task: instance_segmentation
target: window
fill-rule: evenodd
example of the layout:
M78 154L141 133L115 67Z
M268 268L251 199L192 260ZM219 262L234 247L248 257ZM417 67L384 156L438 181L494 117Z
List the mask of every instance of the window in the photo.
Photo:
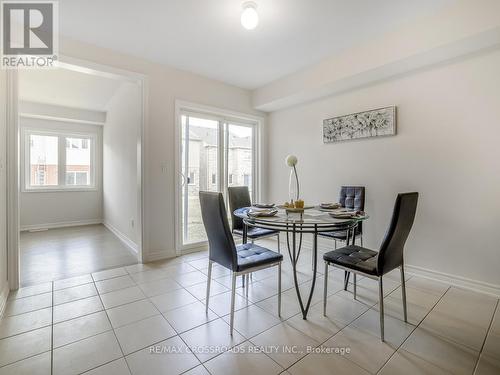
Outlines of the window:
M48 186L58 186L58 138L55 136L31 134L29 136L29 173L29 185L39 187Z
M96 134L70 134L48 131L31 130L25 129L24 133L25 143L24 157L25 171L25 181L24 186L27 191L32 190L38 191L42 190L79 189L93 189L95 185L94 171Z
M84 185L88 185L89 177L89 173L85 171L86 172L81 172L71 171L66 173L66 185L70 186L73 185L80 186Z
M233 174L229 174L228 181L229 184L233 184Z
M214 186L216 183L216 175L217 174L213 173L211 178L211 182Z
M87 138L78 138L72 137L70 138L66 137L66 186L89 186L91 183L90 178L91 158L90 149L88 148L83 148L85 143L88 147L89 139ZM69 141L70 147L67 146Z

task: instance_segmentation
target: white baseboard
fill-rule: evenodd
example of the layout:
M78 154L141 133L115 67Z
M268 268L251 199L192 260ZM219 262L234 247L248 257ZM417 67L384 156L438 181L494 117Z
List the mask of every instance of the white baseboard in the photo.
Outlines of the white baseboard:
M138 245L127 236L116 228L110 224L106 222L103 222L103 225L109 230L117 237L135 253L137 254L138 252Z
M48 223L28 225L22 225L20 228L21 231L29 231L40 230L60 228L67 227L79 226L90 225L101 224L103 219L89 219L87 220L70 221L62 222Z
M5 310L8 297L10 291L9 284L10 283L6 282L3 288L0 292L0 318L2 318Z
M145 255L145 263L157 261L161 260L172 259L177 257L177 255L175 251L171 251L163 250L165 251L157 250L159 251L147 252Z
M454 286L490 295L500 299L500 285L493 284L471 279L456 275L449 274L416 266L408 265L404 265L408 273L425 278L443 282Z

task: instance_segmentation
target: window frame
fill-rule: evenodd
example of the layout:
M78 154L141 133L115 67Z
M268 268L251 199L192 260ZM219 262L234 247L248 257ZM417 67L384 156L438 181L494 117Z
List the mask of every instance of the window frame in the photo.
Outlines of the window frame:
M21 132L23 149L21 155L21 165L23 169L21 175L21 191L25 193L36 192L68 192L97 191L98 181L97 161L98 133L89 131L71 131L43 129L28 127L24 127ZM31 150L30 139L31 135L58 137L58 185L46 186L31 185ZM88 146L90 154L90 185L66 185L66 167L66 146L67 138L83 138L90 139Z

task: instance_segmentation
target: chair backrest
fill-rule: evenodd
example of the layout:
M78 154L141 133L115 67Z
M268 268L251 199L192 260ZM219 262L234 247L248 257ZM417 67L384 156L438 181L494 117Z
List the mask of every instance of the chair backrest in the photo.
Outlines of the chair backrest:
M232 229L243 230L243 220L240 218L234 215L234 211L237 209L251 206L251 202L249 190L247 186L236 186L234 187L228 187L228 197L230 210L231 214L232 224Z
M339 202L341 206L346 208L350 210L364 211L365 207L365 186L342 186L340 191ZM362 233L362 223L359 223L357 229L357 233Z
M382 243L378 256L377 265L379 275L387 273L403 264L403 254L404 246L413 224L416 212L418 197L418 192L412 192L410 193L401 193L397 196L390 224Z
M227 214L222 194L217 192L212 192L200 191L199 195L203 222L206 230L209 244L209 259L231 270L235 270L237 266L237 256L235 243L228 223Z

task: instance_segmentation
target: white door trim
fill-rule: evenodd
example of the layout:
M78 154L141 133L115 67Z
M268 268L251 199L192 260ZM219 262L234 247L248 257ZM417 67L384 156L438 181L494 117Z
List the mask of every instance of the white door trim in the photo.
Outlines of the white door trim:
M20 273L19 262L19 234L20 230L19 211L19 136L18 85L18 76L16 71L7 71L7 149L8 211L7 215L8 231L8 278L10 289L14 290L19 288ZM144 169L146 164L144 143L146 139L146 126L148 119L148 79L145 75L89 61L61 55L59 59L58 66L88 74L104 77L125 79L138 84L141 91L141 101L142 119L137 136L137 186L138 204L137 211L138 225L141 230L137 243L138 251L138 262L145 262L147 258L146 250L148 246L145 234L145 217L144 212L145 200L144 195L145 178Z
M19 288L19 235L20 231L19 208L19 135L18 102L18 75L16 70L7 70L7 83L6 87L7 93L6 103L7 107L7 208L7 278L10 289L14 290Z

